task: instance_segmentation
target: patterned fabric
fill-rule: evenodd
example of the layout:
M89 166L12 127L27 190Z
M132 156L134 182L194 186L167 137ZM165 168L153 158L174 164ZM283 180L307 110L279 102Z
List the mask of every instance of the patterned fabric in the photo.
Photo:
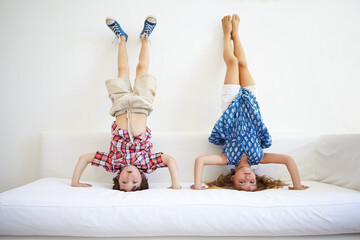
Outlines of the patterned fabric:
M162 151L154 154L150 152L153 146L151 142L151 131L148 127L145 133L138 135L133 138L133 143L131 143L129 133L127 129L121 129L116 125L115 121L112 126L112 138L109 153L97 152L91 164L95 166L100 166L104 167L106 171L113 172L120 172L124 167L128 165L132 165L138 168L142 172L146 173L150 173L154 171L158 168L166 167L161 158Z
M255 97L248 89L240 88L239 92L229 106L216 123L209 138L209 142L218 145L223 145L223 149L222 153L226 155L229 165L238 165L243 155L246 154L249 165L255 165L259 164L263 156L263 149L271 146L272 140L267 128L264 123L260 113L258 104Z

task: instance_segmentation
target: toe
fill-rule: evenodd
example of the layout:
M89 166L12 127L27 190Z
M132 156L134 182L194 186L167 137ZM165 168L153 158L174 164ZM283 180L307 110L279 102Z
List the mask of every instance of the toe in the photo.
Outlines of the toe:
M239 20L239 16L237 14L233 14L232 19L236 21L238 21Z

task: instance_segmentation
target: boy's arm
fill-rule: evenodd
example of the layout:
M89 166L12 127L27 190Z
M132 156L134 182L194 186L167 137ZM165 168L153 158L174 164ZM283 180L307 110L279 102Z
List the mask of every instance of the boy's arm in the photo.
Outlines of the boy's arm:
M269 164L267 163L281 164L285 164L290 174L292 180L293 186L294 187L289 187L290 190L304 190L310 187L306 186L305 186L301 184L300 176L298 170L297 166L294 159L291 157L287 155L271 153L264 153L264 156L260 163Z
M195 161L194 174L194 186L193 184L190 189L201 190L206 188L202 186L202 176L203 166L206 165L226 165L228 162L226 157L223 153L219 155L206 155L198 157Z
M87 154L81 155L75 167L72 178L71 186L74 187L91 187L91 184L84 183L80 183L80 178L84 170L89 163L91 163L95 156L95 153L91 153Z
M172 186L168 188L177 189L181 189L181 188L178 175L178 170L176 160L172 157L168 155L163 154L161 155L163 163L166 164L169 170L169 174L170 172Z

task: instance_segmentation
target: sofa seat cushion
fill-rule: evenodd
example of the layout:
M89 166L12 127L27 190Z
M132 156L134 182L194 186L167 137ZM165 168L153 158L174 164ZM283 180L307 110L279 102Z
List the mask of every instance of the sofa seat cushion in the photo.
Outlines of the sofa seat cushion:
M69 179L49 178L44 178L23 186L0 194L0 232L4 235L46 235L69 236L113 237L144 236L184 236L188 235L197 236L268 236L313 235L351 233L360 232L360 192L328 184L312 181L303 182L310 189L303 191L291 191L286 188L253 192L218 189L199 191L189 189L190 183L182 183L183 190L170 190L164 183L151 184L150 190L127 193L113 190L111 184L93 182L93 188L71 188Z

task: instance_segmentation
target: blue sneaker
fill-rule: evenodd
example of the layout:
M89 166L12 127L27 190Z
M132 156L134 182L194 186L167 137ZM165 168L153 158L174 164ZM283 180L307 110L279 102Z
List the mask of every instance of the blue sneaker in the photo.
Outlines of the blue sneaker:
M145 35L148 39L151 34L157 23L157 22L156 18L152 16L147 16L144 23L144 27L141 33L140 34L140 39L142 39Z
M123 30L120 25L115 19L111 17L107 17L106 19L106 23L109 28L115 33L116 37L120 40L120 36L125 36L127 42L128 36Z

